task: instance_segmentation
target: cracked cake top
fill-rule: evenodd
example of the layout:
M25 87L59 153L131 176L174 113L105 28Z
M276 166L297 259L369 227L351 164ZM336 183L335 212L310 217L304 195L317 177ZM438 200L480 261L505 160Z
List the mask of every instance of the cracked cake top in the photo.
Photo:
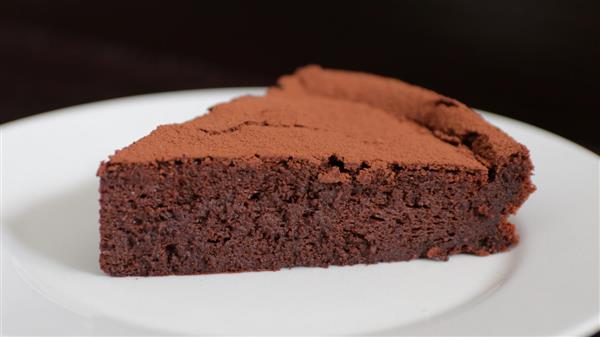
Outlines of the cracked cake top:
M131 145L117 152L110 158L110 163L130 163L174 160L184 158L252 158L256 157L285 158L291 157L311 161L322 162L333 155L345 162L359 164L366 161L370 166L390 163L433 167L440 165L476 170L486 170L467 148L453 145L440 140L428 129L410 120L390 114L383 110L361 103L306 94L291 94L284 90L270 90L266 96L246 96L213 107L208 114L184 123L159 126L155 131Z
M364 162L371 166L395 164L406 166L457 168L480 171L502 166L515 156L527 156L527 149L460 102L428 90L397 80L364 73L324 69L318 66L308 66L280 79L277 86L270 88L265 96L245 96L214 106L208 114L184 123L160 126L149 135L114 154L108 163L140 163L202 157L248 159L259 157L301 159L321 163L333 155L349 165L359 165Z

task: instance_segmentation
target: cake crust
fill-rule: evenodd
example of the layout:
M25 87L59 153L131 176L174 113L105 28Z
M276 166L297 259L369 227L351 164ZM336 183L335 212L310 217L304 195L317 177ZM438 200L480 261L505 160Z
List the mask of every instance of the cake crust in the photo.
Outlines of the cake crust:
M309 95L290 95L284 91L272 91L266 96L245 96L226 103L214 106L208 114L185 123L160 126L150 134L112 156L109 163L150 163L158 160L165 161L186 158L201 158L209 156L215 158L249 158L255 156L277 158L293 157L318 163L333 154L351 163L359 163L366 161L373 163L392 163L428 166L450 166L476 170L486 169L468 149L442 142L426 128L409 119L396 117L380 109L364 104L332 98Z
M140 275L193 274L269 270L298 266L345 265L426 258L444 260L456 252L484 255L505 250L518 241L518 234L506 218L517 210L534 188L530 179L532 166L527 149L460 102L400 81L368 74L325 69L309 65L284 78L263 97L243 97L213 107L208 114L185 123L162 126L130 146L118 151L100 166L100 266L107 274L120 276Z

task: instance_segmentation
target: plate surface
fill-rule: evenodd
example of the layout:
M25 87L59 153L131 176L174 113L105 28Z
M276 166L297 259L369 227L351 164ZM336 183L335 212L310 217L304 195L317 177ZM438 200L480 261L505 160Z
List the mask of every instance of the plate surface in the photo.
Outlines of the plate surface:
M259 88L190 91L149 95L107 101L68 108L2 125L2 333L7 334L105 335L110 334L288 334L532 335L586 334L599 327L599 158L589 151L543 130L493 114L485 114L486 118L529 147L536 167L534 181L538 189L511 221L517 224L522 240L511 252L486 257L454 256L446 263L421 260L365 266L318 268L297 268L283 271L218 275L147 278L114 278L104 275L98 268L98 181L95 175L99 162L114 151L145 135L159 124L185 121L205 112L209 106L242 94L258 94L264 91Z

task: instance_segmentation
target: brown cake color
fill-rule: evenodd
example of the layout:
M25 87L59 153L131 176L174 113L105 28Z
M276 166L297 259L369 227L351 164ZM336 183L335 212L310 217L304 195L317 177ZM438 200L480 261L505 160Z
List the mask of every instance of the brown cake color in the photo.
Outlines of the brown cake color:
M444 260L450 255L460 253L483 255L503 251L519 241L515 227L506 220L509 214L514 213L534 189L530 179L532 168L527 149L460 102L398 80L368 74L307 66L282 79L263 97L246 96L213 107L208 114L185 123L160 126L150 134L116 153L100 165L100 266L107 274L120 276L137 275L195 274L269 270L299 266L345 265L426 258Z

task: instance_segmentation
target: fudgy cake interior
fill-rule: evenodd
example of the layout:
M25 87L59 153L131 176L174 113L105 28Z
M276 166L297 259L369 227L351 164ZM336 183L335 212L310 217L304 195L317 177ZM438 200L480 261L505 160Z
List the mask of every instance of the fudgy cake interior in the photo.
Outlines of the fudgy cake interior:
M530 178L532 168L526 148L486 122L463 104L430 91L395 80L366 74L328 70L311 65L283 79L263 97L244 97L216 106L206 115L185 123L164 126L115 154L100 167L100 266L110 275L166 275L271 270L296 266L321 266L408 260L421 257L445 260L450 254L469 253L484 255L504 250L518 241L514 226L506 221L533 190Z

